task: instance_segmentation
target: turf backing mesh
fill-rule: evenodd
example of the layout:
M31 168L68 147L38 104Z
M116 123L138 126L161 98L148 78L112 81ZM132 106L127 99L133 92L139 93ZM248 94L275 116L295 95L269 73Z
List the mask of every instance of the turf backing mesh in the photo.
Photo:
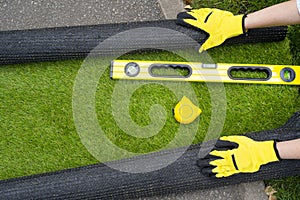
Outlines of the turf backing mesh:
M147 27L158 27L170 29L184 33L200 43L204 42L207 36L205 33L201 32L178 25L176 25L176 20L163 20L161 21L133 22L127 23L80 26L24 30L4 31L0 32L0 65L30 62L49 61L68 59L84 58L94 48L101 42L110 37L120 32L136 28ZM226 40L225 44L237 44L263 42L270 42L283 40L286 37L287 27L284 26L280 27L275 27L249 30L246 34ZM181 49L188 46L185 40L174 41L171 43L164 43L165 37L172 38L172 35L166 35L157 39L157 45L163 45L167 48ZM147 44L147 37L142 36L134 42L139 42L141 47L145 44ZM125 47L118 47L117 45L111 50L117 50Z

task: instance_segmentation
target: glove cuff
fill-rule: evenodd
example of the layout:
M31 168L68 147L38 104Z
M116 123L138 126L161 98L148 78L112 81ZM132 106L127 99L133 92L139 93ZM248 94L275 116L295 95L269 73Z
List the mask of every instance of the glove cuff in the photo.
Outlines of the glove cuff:
M245 19L247 16L247 14L244 14L242 20L242 24L243 34L247 32L246 28L245 27Z
M279 152L277 148L277 141L274 140L274 147L273 145L275 153L279 161L283 160L282 159L280 156Z
M235 16L230 18L230 22L228 23L228 27L230 31L227 32L231 34L227 36L229 37L228 38L234 37L245 33L246 31L244 27L245 27L244 24L245 19L246 15L237 15Z
M260 143L263 144L259 147L262 148L259 150L263 153L261 155L262 163L262 164L266 164L271 162L280 161L280 157L278 151L276 147L276 142L273 140L269 141L264 141Z

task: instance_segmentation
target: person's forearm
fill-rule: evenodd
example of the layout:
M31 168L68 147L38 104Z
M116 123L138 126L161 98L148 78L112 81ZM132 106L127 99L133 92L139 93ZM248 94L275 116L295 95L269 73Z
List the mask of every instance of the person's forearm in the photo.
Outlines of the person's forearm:
M246 18L245 19L245 29L260 28L274 26L300 24L300 15L297 7L296 0L292 0L285 2L271 6L261 10L248 14Z
M281 159L300 159L300 139L296 139L294 140L279 142L277 142L276 146Z

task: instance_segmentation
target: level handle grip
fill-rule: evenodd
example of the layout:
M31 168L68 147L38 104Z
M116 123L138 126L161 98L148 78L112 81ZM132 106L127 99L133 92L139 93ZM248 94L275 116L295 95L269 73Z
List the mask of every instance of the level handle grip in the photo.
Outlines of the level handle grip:
M272 76L272 72L270 68L266 67L256 66L233 66L228 69L228 76L233 80L240 80L265 81L269 80ZM237 73L240 72L239 76L233 73ZM258 76L262 73L263 77ZM258 74L255 74L256 73ZM253 75L250 75L251 74Z
M191 76L193 71L192 72L192 68L189 65L185 64L151 64L149 68L148 69L149 74L153 77L173 78L187 78ZM172 69L174 70L179 69L183 69L187 71L185 72L188 72L183 75L181 75L178 73L174 75L175 74L160 74L160 70L162 70L163 69Z

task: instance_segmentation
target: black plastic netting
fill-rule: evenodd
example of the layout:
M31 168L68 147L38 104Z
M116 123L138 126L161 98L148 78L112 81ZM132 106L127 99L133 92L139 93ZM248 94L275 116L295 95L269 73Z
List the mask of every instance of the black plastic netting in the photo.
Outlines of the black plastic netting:
M187 28L176 24L176 20L163 20L161 21L135 22L116 24L107 24L83 26L68 27L50 28L27 30L4 31L0 33L0 65L9 64L30 62L47 61L80 58L86 57L91 50L96 47L99 43L112 36L123 31L130 30L135 28L150 27L157 27L171 29L185 34L202 44L206 38L206 34L193 29ZM225 44L237 44L263 42L270 42L283 40L286 36L287 31L287 27L283 26L279 27L275 27L249 30L246 34L226 40ZM179 40L165 43L166 38L172 38L172 35L164 35L161 37L157 38L156 43L158 47L162 45L166 48L171 49L179 49L189 47L185 40ZM148 42L148 38L141 35L141 37L136 39L141 47ZM124 46L119 47L116 45L111 49L115 52L119 48L124 48Z

